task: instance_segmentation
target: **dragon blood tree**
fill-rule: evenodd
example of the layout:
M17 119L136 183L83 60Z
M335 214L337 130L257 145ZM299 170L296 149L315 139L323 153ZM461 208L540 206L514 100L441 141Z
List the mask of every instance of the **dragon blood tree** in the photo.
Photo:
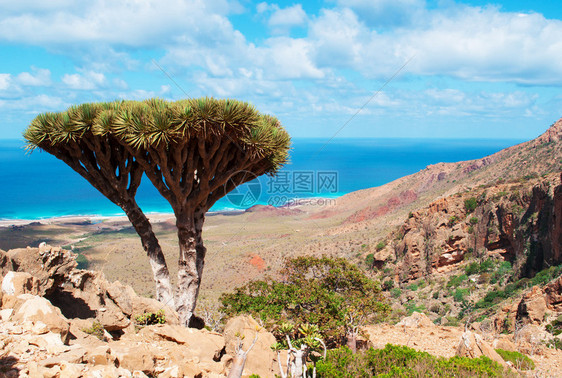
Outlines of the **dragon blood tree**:
M251 104L227 99L201 98L171 102L158 99L85 104L73 106L64 112L39 114L23 134L30 149L40 148L65 162L105 196L123 210L139 235L150 261L156 286L156 294L159 301L176 308L183 325L188 326L195 308L203 271L206 250L202 238L202 229L206 213L214 203L236 187L262 174L274 174L287 161L291 138L276 118L259 113ZM149 221L136 202L135 196L144 173L163 197L169 202L175 214L179 245L179 264L177 288L173 293L166 261Z

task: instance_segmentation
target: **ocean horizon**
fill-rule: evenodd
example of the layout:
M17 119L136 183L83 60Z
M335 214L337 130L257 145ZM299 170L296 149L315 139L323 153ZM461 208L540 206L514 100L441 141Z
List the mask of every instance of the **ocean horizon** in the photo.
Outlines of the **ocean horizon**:
M210 210L214 212L231 211L242 211L256 204L281 206L288 201L295 201L313 198L336 198L354 191L382 185L404 176L420 171L429 165L441 162L455 162L481 158L524 141L516 139L420 139L398 138L339 138L331 140L316 138L293 138L290 162L275 177L261 176L259 180L248 183L219 200ZM25 152L23 140L0 139L0 220L37 220L54 217L75 216L120 216L124 213L63 162L47 153L37 150L31 153ZM144 177L136 198L140 206L147 213L171 213L172 209L147 179Z

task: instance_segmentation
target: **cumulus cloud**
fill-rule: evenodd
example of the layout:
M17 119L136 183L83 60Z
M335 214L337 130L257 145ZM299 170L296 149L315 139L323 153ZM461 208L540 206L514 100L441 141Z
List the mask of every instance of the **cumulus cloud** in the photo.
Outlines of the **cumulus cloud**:
M32 67L32 73L28 72L23 72L17 75L17 82L23 85L30 86L47 86L51 84L51 73L49 69L44 69Z
M284 8L280 8L276 6L276 9L270 17L268 23L269 27L273 29L277 33L290 30L291 27L300 26L304 25L307 21L307 15L303 9L301 4L297 4L290 7Z
M425 0L339 0L338 4L342 7L353 9L361 20L370 26L376 29L395 27L403 27L411 24L422 18L425 12Z
M347 58L337 61L350 68L358 70L368 77L388 77L410 57L416 56L407 69L410 73L425 75L446 75L468 81L503 81L524 84L553 84L562 85L562 66L557 63L562 59L562 22L558 20L548 20L538 13L522 14L502 12L493 7L484 8L463 6L458 6L451 9L428 11L423 24L419 23L408 28L397 28L381 33L367 27L364 23L355 21L345 9L326 11L310 26L312 43L316 48L317 65L328 65L339 53ZM343 27L342 34L336 31Z
M107 80L104 74L102 73L92 71L88 71L81 74L78 73L74 74L65 74L62 78L62 82L71 89L80 90L93 90L105 85Z
M11 74L3 73L1 74L0 75L0 90L6 90L10 86L11 80Z
M108 2L103 0L95 0L90 2L72 5L65 1L57 1L49 5L43 4L48 2L25 1L16 6L8 2L0 2L0 10L6 10L0 17L0 39L12 42L21 42L39 45L46 44L60 45L70 43L100 42L133 46L152 46L173 41L176 36L186 34L207 34L227 21L225 15L241 10L238 3L225 0L169 0L165 5L155 0L124 0Z

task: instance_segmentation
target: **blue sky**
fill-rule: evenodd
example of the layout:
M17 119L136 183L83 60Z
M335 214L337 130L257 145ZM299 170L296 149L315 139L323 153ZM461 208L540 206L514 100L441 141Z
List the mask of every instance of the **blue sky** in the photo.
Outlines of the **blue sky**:
M355 137L534 138L562 116L562 9L557 1L530 1L376 0L338 0L295 2L264 2L216 0L129 0L76 2L68 0L32 1L0 1L0 138L18 138L31 120L40 112L63 110L73 104L85 102L158 97L174 100L190 96L231 97L252 102L262 111L276 115L294 137Z

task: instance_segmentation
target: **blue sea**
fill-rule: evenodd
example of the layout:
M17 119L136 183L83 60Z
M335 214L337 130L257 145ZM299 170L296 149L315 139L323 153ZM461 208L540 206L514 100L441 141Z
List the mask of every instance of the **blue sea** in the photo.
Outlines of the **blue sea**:
M353 191L382 185L398 178L422 170L428 165L440 162L453 162L480 158L521 142L521 140L443 139L336 139L329 141L322 139L293 139L290 163L275 177L262 177L240 187L238 191L232 192L215 204L211 211L241 210L256 204L266 204L281 205L291 200L311 197L334 198ZM61 161L44 152L36 151L30 154L24 150L24 142L17 140L0 140L0 219L37 219L60 216L81 215L123 215L122 211L93 188L89 183ZM171 212L171 208L152 186L145 176L137 195L137 201L146 213L159 212Z

